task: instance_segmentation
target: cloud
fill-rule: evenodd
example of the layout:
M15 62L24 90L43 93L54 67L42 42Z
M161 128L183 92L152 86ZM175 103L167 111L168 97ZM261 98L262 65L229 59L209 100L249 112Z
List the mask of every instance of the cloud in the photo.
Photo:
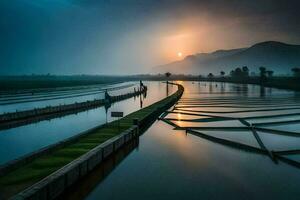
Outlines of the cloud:
M248 46L254 43L269 40L277 40L290 43L300 43L300 13L298 9L300 5L299 1L293 0L288 1L276 0L253 1L239 0L114 0L24 0L8 1L0 1L0 18L1 36L0 57L1 63L0 74L29 73L66 73L70 74L79 73L134 73L151 66L166 63L176 59L176 52L181 50L185 54L212 51L218 49L234 48Z

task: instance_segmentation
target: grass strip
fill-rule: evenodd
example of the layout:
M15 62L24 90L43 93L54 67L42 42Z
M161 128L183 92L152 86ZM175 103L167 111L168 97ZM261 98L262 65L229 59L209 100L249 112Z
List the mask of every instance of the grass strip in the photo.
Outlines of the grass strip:
M4 191L11 191L17 192L11 188L19 188L22 190L39 181L74 160L91 150L100 144L130 128L132 125L133 119L139 119L139 122L149 115L168 104L169 104L180 96L183 92L183 88L180 84L178 87L179 89L172 95L149 106L137 111L130 114L121 119L120 120L120 130L118 127L118 120L110 123L91 132L87 135L81 138L75 142L55 150L49 154L38 157L26 164L16 169L1 177L0 178L0 188L4 189Z

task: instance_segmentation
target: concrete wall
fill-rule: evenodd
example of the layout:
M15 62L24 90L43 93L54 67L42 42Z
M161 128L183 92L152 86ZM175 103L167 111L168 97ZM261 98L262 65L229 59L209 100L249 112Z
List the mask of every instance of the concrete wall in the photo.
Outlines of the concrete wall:
M35 184L25 190L12 198L13 199L44 199L42 200L54 199L61 195L65 190L84 176L102 162L102 160L109 156L115 152L130 140L128 138L132 139L138 136L138 126L134 125L133 126L119 135L99 145L90 151L52 174Z
M0 126L7 127L13 126L14 123L20 123L20 120L24 120L26 121L21 123L24 123L30 121L33 117L35 121L37 116L46 116L51 114L55 114L73 111L85 109L89 109L101 106L105 104L107 100L103 99L96 99L92 101L87 101L78 103L76 102L72 104L61 105L55 106L48 106L43 108L39 108L23 111L18 112L18 111L10 113L5 113L0 115ZM144 87L142 90L116 96L112 96L110 97L111 101L110 103L116 102L119 101L135 96L139 95L147 91L147 87Z
M11 161L5 164L0 166L0 176L10 172L11 171L21 166L26 164L36 158L40 156L45 155L57 149L65 146L76 141L90 133L104 126L105 125L100 125L83 132L74 136L61 141L52 145L50 145L39 150L33 152L27 155L21 157L17 159Z
M60 195L69 187L80 179L102 162L102 160L114 153L126 143L134 138L138 137L140 133L140 129L148 126L165 110L171 107L181 96L183 92L183 87L179 85L178 88L180 89L171 97L172 99L167 104L163 105L148 115L141 119L134 120L134 125L120 134L99 145L93 149L72 162L53 173L42 180L31 186L17 195L11 199L36 199L49 200L57 198Z
M49 153L58 148L60 148L77 140L89 133L94 131L94 130L99 128L103 125L101 125L88 130L84 132L72 137L57 143L38 150L14 160L7 163L3 165L0 165L0 176L9 172L12 170L17 168L29 162L35 158ZM117 96L113 96L112 99L113 102L128 98L133 95L137 95L142 92L143 92L148 89L147 88L144 90L140 91L136 91L136 93L130 93L122 95ZM0 120L0 126L1 124L1 118ZM26 112L28 111L23 111Z

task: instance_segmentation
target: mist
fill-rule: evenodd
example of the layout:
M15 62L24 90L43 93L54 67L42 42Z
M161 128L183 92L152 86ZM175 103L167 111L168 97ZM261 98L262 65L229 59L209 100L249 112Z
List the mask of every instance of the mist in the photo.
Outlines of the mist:
M288 5L282 1L266 1L253 3L249 1L197 1L167 0L159 1L149 0L145 1L133 0L128 1L114 0L99 1L93 0L82 1L78 0L17 0L13 1L0 1L0 24L1 30L0 45L0 75L40 74L110 74L115 75L147 73L152 67L182 59L177 56L180 51L184 57L191 54L214 51L220 49L228 49L249 46L255 43L270 40L299 44L300 40L299 14L296 9L300 6L297 1L289 1Z

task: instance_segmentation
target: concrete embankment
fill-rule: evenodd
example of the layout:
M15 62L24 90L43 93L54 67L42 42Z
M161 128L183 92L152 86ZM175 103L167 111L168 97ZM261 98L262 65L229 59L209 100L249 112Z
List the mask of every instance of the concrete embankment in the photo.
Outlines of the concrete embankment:
M0 129L6 129L23 125L47 119L51 119L57 117L79 112L109 104L130 98L145 93L147 90L147 86L142 86L141 89L133 92L121 95L113 96L106 95L107 98L103 99L96 99L92 101L87 101L78 103L76 102L72 104L61 105L55 106L49 106L42 108L38 108L30 110L1 114L0 117Z
M140 110L126 116L118 121L113 122L101 127L97 127L89 131L64 142L64 144L50 147L31 155L31 157L25 158L5 166L1 169L2 175L0 178L0 187L4 198L8 198L14 195L13 199L55 199L73 184L80 180L80 178L89 173L106 158L114 153L129 141L137 137L141 134L142 130L149 126L161 113L172 106L181 96L184 90L182 86L178 84L178 90L172 95L162 100ZM118 128L117 124L121 126Z

